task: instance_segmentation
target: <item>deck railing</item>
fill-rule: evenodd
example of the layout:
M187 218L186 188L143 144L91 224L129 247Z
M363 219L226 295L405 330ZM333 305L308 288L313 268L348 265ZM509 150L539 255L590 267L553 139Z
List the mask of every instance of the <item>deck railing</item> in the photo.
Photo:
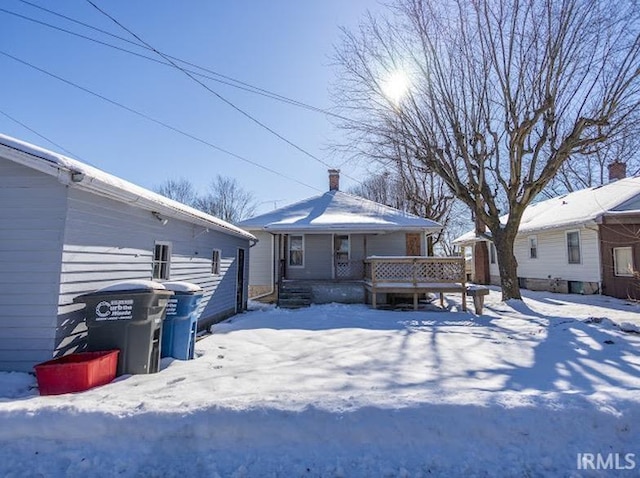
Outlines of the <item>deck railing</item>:
M462 296L462 310L466 310L465 260L461 257L385 257L373 256L366 259L365 289L371 294L371 301L373 308L376 308L377 300L377 293L411 293L413 297L413 303L414 309L418 309L419 294L426 293L437 293L440 297L440 304L444 308L444 292L459 292Z
M335 278L345 280L362 280L364 276L364 264L363 260L340 260L335 262Z
M421 283L464 283L466 278L464 257L412 257L372 256L365 259L365 279L373 284L380 283L400 283L417 285Z

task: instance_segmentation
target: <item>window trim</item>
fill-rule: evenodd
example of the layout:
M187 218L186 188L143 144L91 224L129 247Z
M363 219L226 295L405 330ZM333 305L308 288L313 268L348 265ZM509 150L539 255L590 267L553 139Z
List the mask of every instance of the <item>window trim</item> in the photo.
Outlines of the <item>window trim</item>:
M582 264L582 254L581 239L581 235L579 230L571 230L565 232L565 239L567 259L567 264L572 265L577 265ZM572 262L571 259L569 249L570 245L569 244L569 234L577 234L578 260L577 262Z
M633 248L630 246L623 246L621 247L616 247L612 248L613 260L613 269L614 277L634 277L633 271L627 271L624 273L620 273L618 270L618 264L616 258L617 258L616 253L617 250L628 250L630 255L632 269L634 264L633 257Z
M539 255L538 254L538 246L537 235L528 236L528 238L529 259L538 259Z
M287 267L300 269L305 267L305 255L306 243L304 234L296 234L294 235L289 235L287 243ZM292 248L291 250L292 242L292 238L296 237L294 238L300 237L302 240L302 259L301 264L291 265L291 256Z
M497 264L497 251L494 243L493 242L489 242L490 246L489 245L489 250L490 264Z
M152 255L152 280L169 280L171 276L172 243L168 241L155 241L153 250ZM160 256L160 259L156 259L156 251L158 250L158 246L162 247L166 247L167 255L165 262ZM166 276L163 278L162 269L162 264L166 264ZM156 264L160 265L158 277L155 276L156 269Z
M211 265L211 274L215 276L220 276L221 274L221 264L222 252L219 248L214 248L213 250L212 248ZM217 263L216 260L216 252L217 254Z

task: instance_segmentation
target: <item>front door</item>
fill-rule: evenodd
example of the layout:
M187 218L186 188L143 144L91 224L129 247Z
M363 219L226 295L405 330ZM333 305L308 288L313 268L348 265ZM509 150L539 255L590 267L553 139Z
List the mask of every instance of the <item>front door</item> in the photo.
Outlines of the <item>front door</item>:
M245 298L244 278L245 260L245 249L238 249L237 262L237 273L236 296L236 312L241 312L246 309Z
M421 256L421 237L420 233L406 233L406 256Z

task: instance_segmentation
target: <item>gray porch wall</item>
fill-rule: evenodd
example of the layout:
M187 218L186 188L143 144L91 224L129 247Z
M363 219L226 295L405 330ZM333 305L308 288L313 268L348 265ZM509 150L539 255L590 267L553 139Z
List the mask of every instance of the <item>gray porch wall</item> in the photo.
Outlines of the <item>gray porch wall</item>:
M333 234L306 234L304 240L304 267L287 267L287 278L295 280L304 279L325 280L332 279L333 273Z
M333 234L306 234L304 242L304 267L287 267L286 279L297 280L333 280L334 254ZM361 261L370 255L383 255L402 256L406 255L406 232L395 232L387 234L350 234L350 261ZM256 254L253 260L258 260Z
M406 256L406 232L395 232L393 233L368 236L367 243L367 255L393 256Z

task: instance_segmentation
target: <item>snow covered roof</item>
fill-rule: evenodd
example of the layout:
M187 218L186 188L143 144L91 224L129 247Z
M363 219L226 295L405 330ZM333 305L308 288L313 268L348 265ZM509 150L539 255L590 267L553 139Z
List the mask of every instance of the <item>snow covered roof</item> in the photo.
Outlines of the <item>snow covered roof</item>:
M8 159L56 177L63 183L73 187L77 187L99 195L108 197L144 209L221 231L251 240L256 240L253 235L227 222L198 210L148 190L79 161L14 138L0 134L0 154Z
M578 227L597 220L605 215L640 213L640 177L629 177L600 186L584 189L536 203L527 207L523 215L518 234L561 228ZM487 239L482 237L478 237L473 230L453 240L454 244L462 244ZM505 223L508 216L501 217L501 222Z
M489 240L490 240L491 234L488 230L485 237L481 235L476 233L475 230L471 230L453 240L452 243L455 245L462 245Z
M265 230L273 232L318 232L333 231L370 232L374 231L387 232L402 230L439 230L443 227L436 222L429 219L425 219L376 202L336 190L334 190L275 210L265 214L248 219L240 223L241 227L251 230Z

